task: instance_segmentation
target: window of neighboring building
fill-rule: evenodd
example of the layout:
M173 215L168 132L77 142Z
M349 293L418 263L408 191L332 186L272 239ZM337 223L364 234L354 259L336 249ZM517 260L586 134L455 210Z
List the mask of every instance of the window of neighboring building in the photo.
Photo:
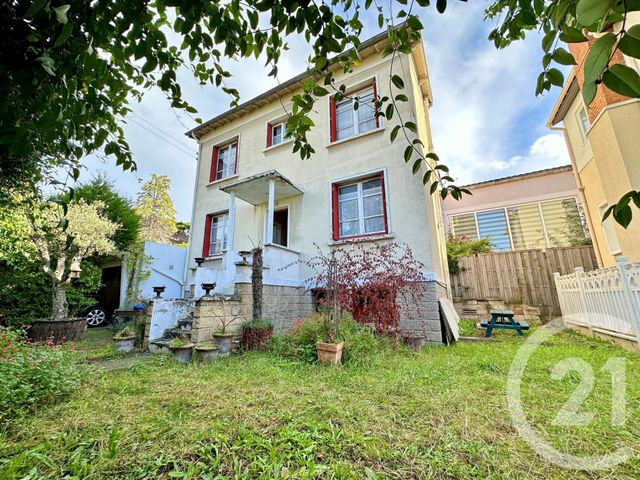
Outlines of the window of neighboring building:
M590 127L590 122L586 110L584 106L581 106L577 113L577 117L580 130L583 140L586 142L587 138L586 134Z
M570 246L585 238L585 232L575 198L569 198L544 202L540 203L549 244L552 247Z
M211 182L234 176L237 172L238 144L236 140L235 142L220 146L214 146L212 154L212 165L210 177Z
M514 250L537 249L546 247L547 245L539 204L535 203L511 207L507 209L509 222Z
M347 94L348 98L339 101L335 101L334 97L330 97L331 133L331 141L341 140L353 136L375 129L378 125L378 121L375 115L376 111L375 101L376 99L376 88L375 81L372 85L361 90L353 92Z
M608 248L610 254L615 255L621 253L621 249L615 228L614 220L612 215L611 215L601 223L604 231L606 241ZM601 205L600 204L599 209L600 217L602 218L608 208L608 204L605 203Z
M387 215L385 202L384 181L382 173L375 176L353 182L333 185L334 233L334 239L353 237L387 232Z
M482 238L489 238L494 245L494 251L505 251L583 245L588 238L575 197L568 197L555 200L516 205L489 211L481 211L457 215L451 215L448 219L452 234L458 237L464 236L471 240Z
M205 225L205 234L203 250L203 256L208 257L222 254L227 248L228 212L207 215Z
M460 215L452 216L451 215L450 220L451 233L457 237L464 237L470 240L478 240L478 235L476 221L474 213Z
M286 121L270 123L267 126L267 147L274 146L282 143L288 139L288 130Z
M479 233L481 238L489 238L493 244L495 251L507 251L511 250L511 244L504 209L500 209L496 210L479 212L476 215Z

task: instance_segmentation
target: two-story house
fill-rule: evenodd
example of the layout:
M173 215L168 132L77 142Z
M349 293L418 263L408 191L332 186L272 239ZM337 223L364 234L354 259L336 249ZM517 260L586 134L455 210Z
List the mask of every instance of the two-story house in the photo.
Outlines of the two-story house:
M597 38L590 38L589 42L573 43L567 45L577 61L570 74L548 120L547 126L553 130L563 130L598 261L601 267L610 267L616 265L616 257L624 256L633 261L640 261L640 220L637 209L633 205L634 213L633 221L626 229L616 223L612 216L602 221L603 214L627 192L640 189L640 99L626 97L610 90L603 84L599 84L593 102L587 106L582 99L582 87L584 83L584 66L588 53ZM619 50L615 50L609 64L618 63L640 71L640 61L625 55ZM631 12L627 17L626 28L640 24L640 12ZM618 31L624 26L620 23L614 26L614 31Z
M292 95L300 92L308 73L304 73L200 125L187 133L200 143L185 287L195 296L201 295L200 283L206 280L218 283L214 292L240 296L249 294L250 269L238 253L260 245L264 246L264 316L275 322L277 328L285 329L305 312L313 308L312 295L303 287L314 272L298 261L316 256L319 247L324 252L356 242L403 242L412 249L414 257L424 264L424 326L431 329L430 340L441 340L437 298L446 296L447 269L445 239L439 195L432 196L422 182L422 174L414 174L403 160L404 142L390 142L389 134L396 122L375 117L375 95L389 95L388 79L391 59L381 54L387 39L385 32L363 43L359 49L361 63L349 73L335 72L336 82L346 84L348 97L359 97L359 108L355 108L350 98L339 101L330 96L319 98L311 115L314 125L308 138L315 151L311 159L303 161L292 149L292 142L287 137L286 121ZM418 135L428 149L432 148L428 112L432 99L424 49L421 41L413 45L412 52L396 58L395 73L405 74L405 91L410 101L399 105L405 121L412 119L418 126ZM196 268L194 258L204 257L202 265Z

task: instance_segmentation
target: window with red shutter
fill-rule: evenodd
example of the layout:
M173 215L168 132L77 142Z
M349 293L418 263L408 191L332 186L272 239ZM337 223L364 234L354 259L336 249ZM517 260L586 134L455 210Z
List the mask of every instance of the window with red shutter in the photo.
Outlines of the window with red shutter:
M235 142L213 147L212 156L212 163L210 177L210 182L224 179L235 175L237 173L238 141Z
M347 97L337 102L334 97L330 97L330 122L331 142L341 140L373 130L379 126L379 121L376 115L376 109L377 91L375 82L363 89L347 93ZM359 107L355 108L356 102Z

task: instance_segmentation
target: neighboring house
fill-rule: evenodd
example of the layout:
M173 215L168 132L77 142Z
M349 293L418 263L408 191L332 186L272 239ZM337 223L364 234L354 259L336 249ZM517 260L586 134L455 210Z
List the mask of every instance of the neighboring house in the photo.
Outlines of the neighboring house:
M448 233L458 237L463 236L470 239L489 238L493 244L495 251L511 251L582 245L588 242L588 235L583 225L578 191L572 169L570 165L475 183L464 187L471 191L473 195L465 195L459 202L448 196L445 200L443 206Z
M627 191L640 189L640 100L627 98L611 91L601 83L598 87L596 97L589 107L585 106L581 93L584 78L583 69L585 59L590 47L595 40L583 43L572 43L568 46L578 62L570 74L548 121L548 127L563 130L581 194L585 212L600 265L606 267L615 265L615 257L622 255L633 261L640 261L640 211L634 207L634 219L626 230L609 217L603 223L602 216L609 206L614 205ZM640 71L640 61L624 56L618 49L610 62L624 64ZM632 11L627 20L627 30L632 23L640 23L640 13Z
M315 273L299 261L315 256L319 247L323 252L355 242L404 242L410 246L415 257L425 264L425 288L434 293L425 296L429 319L440 328L437 304L437 296L446 296L446 253L439 195L431 196L421 180L422 174L414 175L403 160L404 141L389 142L389 133L396 122L374 117L374 95L389 95L388 79L391 58L380 55L388 34L383 33L363 43L359 49L362 62L349 73L335 69L336 82L347 84L347 94L360 97L359 108L355 109L351 100L336 101L330 96L319 98L311 115L314 125L308 137L315 151L311 159L302 161L286 134L287 111L291 109L291 97L300 92L306 73L291 79L255 98L208 121L186 134L199 142L199 157L189 244L189 267L185 273L185 283L191 296L201 296L203 280L217 282L215 293L243 295L250 291L250 269L237 253L264 245L264 316L275 322L277 328L285 328L313 307L311 295L301 286ZM423 43L413 45L411 54L402 54L396 61L396 73L405 73L405 91L410 101L399 106L405 119L417 122L420 138L429 150L432 144L428 115L432 100ZM194 259L204 257L202 267L196 268Z

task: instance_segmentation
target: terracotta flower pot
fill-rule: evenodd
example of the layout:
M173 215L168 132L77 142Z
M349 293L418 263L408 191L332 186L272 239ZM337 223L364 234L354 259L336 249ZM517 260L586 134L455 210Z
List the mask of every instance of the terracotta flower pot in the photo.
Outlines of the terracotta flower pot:
M337 344L317 342L316 347L318 358L319 363L328 363L337 364L341 362L343 347L345 342L341 342Z
M114 337L115 345L115 350L119 352L127 353L133 350L135 342L137 337L135 336L123 337Z
M218 354L218 347L200 347L196 346L195 351L196 361L200 363L205 363L213 361L217 358Z
M169 347L174 356L179 362L184 364L188 363L191 359L193 352L193 345L191 344L178 347Z
M218 347L218 356L224 357L229 355L231 348L232 341L233 337L233 333L214 333L213 336L214 340Z

